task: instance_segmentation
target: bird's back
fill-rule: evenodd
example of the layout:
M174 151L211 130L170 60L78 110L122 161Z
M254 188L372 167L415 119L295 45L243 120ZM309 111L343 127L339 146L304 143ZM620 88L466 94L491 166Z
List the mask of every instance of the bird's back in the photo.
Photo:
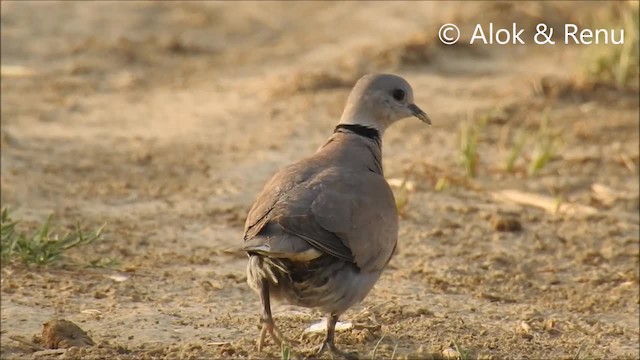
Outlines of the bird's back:
M380 144L349 133L336 133L312 156L282 169L271 178L252 207L245 225L245 251L262 245L262 249L277 248L280 257L287 257L282 249L292 249L291 259L300 251L308 251L304 243L321 253L346 261L355 263L358 268L365 271L381 270L390 258L396 245L398 225L394 196L382 174ZM285 233L305 242L296 245L291 236L277 238L273 236L259 236L269 225L278 227ZM268 255L269 251L263 251L263 255Z

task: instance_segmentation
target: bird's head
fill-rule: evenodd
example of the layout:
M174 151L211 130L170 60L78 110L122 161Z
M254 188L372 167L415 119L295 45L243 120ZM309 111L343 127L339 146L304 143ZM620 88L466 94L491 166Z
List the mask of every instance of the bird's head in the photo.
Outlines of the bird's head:
M431 126L431 121L427 114L414 103L413 89L407 81L401 77L389 74L368 74L359 79L349 95L345 108L339 124L347 124L360 125L376 129L381 133L392 124L401 119L414 116Z

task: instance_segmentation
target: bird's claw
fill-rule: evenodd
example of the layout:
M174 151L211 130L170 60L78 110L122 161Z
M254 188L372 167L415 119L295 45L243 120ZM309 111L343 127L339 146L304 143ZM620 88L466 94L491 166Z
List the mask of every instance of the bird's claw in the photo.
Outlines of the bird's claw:
M335 346L333 342L325 341L320 345L320 347L315 355L316 358L320 358L328 349L330 352L331 358L334 359L337 357L343 359L352 360L356 360L359 358L356 354L343 351L339 349Z
M267 333L271 336L275 343L279 346L283 343L297 344L297 342L293 340L289 339L283 335L275 325L272 319L270 320L261 319L262 326L258 343L258 352L261 352L264 343L265 337Z

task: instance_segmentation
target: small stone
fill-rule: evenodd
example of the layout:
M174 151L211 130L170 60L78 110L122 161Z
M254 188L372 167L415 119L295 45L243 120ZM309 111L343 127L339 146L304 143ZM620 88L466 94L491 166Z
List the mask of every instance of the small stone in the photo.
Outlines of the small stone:
M461 358L461 353L456 350L452 348L447 348L442 351L442 354L443 358L448 359L457 359Z
M519 220L513 217L508 217L500 215L494 215L490 220L492 228L497 231L502 232L516 232L522 230L522 226Z

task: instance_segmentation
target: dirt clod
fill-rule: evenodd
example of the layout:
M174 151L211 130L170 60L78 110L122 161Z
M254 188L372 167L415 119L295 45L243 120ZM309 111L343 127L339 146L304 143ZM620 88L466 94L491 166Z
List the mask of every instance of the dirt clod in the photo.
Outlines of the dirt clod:
M501 215L494 215L490 220L492 228L496 231L503 232L516 232L522 230L522 226L519 220L513 217L509 217Z
M92 346L95 344L88 334L74 323L70 321L62 319L56 320L58 319L43 323L42 330L42 343L46 348L55 349L77 347L85 347Z

